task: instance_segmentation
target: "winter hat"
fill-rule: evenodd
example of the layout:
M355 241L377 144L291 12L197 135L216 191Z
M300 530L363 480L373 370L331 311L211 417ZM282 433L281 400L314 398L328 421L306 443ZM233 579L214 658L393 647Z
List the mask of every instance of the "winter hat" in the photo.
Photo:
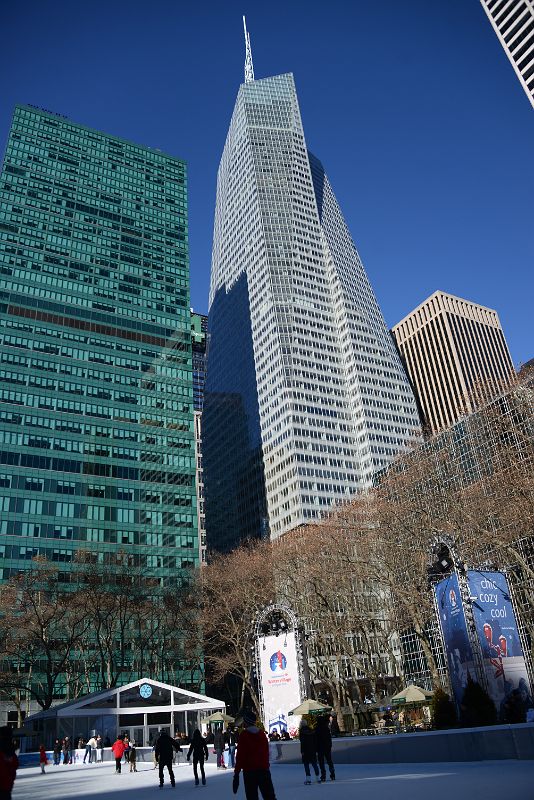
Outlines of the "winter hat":
M249 726L256 725L256 712L249 710L245 710L242 715L243 719L244 726Z

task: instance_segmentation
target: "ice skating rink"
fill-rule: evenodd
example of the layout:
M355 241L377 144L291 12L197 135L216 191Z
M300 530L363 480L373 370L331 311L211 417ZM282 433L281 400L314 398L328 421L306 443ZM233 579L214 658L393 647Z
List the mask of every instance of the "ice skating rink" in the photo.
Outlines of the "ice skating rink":
M304 786L304 768L300 765L274 765L271 772L278 800L311 800L339 800L453 800L504 800L534 800L534 761L507 760L462 763L358 765L336 765L336 782ZM20 768L13 793L13 800L125 800L146 800L150 798L175 796L189 800L232 800L231 769L218 771L214 763L206 763L207 786L194 787L192 766L182 764L175 767L176 787L172 790L165 772L166 783L162 791L158 787L158 773L148 764L140 762L137 773L129 773L125 764L121 775L116 775L113 763L48 767L44 776L38 766ZM236 800L245 800L242 779Z

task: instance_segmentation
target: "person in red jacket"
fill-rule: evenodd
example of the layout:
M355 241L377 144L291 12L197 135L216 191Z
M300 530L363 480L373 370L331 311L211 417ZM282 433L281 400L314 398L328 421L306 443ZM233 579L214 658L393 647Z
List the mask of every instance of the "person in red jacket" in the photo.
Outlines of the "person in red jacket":
M121 774L121 761L125 751L126 745L123 738L117 737L117 739L111 748L115 758L116 768L116 774Z
M16 777L16 773L19 763L13 744L11 729L8 726L0 727L0 800L11 800L11 795L14 782Z
M44 744L40 744L39 749L39 762L41 769L41 773L45 775L45 767L48 763L48 761Z
M256 724L256 716L254 712L247 711L243 713L244 730L239 735L233 781L233 791L236 795L239 784L239 774L242 770L246 800L258 800L258 789L264 800L276 800L273 784L269 767L269 743L265 732L259 729Z

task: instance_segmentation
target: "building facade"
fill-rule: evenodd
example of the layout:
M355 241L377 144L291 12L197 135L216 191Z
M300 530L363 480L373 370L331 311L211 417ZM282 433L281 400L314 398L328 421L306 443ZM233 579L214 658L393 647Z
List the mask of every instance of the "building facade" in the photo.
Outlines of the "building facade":
M534 107L534 4L533 0L481 0L482 5L502 46L508 57L521 84L532 106Z
M240 87L218 173L209 310L210 339L203 425L208 544L225 551L244 538L263 536L276 537L297 526L316 518L331 506L371 483L373 473L387 465L415 434L420 424L413 393L322 164L307 150L293 76L288 73L260 80L250 79Z
M508 347L496 311L438 290L394 327L393 333L420 406L422 418L427 430L434 433L453 424L462 416L473 411L480 402L489 398L509 384L515 373Z
M198 513L199 549L199 559L201 564L206 563L207 554L206 537L206 529L204 487L202 453L202 411L204 403L204 393L207 365L207 327L208 319L207 315L198 314L192 311L191 316L193 371L194 420L195 430L197 507Z
M1 579L6 580L40 556L60 566L60 580L68 583L76 572L76 552L85 551L91 561L115 569L138 568L164 586L175 586L183 569L198 564L198 554L187 228L187 175L184 161L72 123L64 118L29 106L16 106L0 181L0 270L3 276L0 297L0 531Z

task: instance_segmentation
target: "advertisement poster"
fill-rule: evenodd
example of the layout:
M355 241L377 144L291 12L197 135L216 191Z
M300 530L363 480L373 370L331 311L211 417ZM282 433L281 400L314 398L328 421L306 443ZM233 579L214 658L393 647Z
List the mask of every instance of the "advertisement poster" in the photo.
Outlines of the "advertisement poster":
M295 635L292 631L282 636L271 636L261 637L259 643L261 678L262 685L264 708L264 723L266 731L270 732L275 729L280 733L288 729L288 712L300 704L301 700L300 694L297 655Z
M457 575L452 573L449 577L439 582L435 587L436 596L443 636L453 696L458 709L461 703L469 675L475 678L473 654L467 631L467 627Z
M471 594L474 622L481 647L488 691L496 707L499 717L505 716L506 703L510 701L528 705L532 703L529 682L522 648L520 643L515 616L505 575L498 572L488 572L468 571L468 580Z

